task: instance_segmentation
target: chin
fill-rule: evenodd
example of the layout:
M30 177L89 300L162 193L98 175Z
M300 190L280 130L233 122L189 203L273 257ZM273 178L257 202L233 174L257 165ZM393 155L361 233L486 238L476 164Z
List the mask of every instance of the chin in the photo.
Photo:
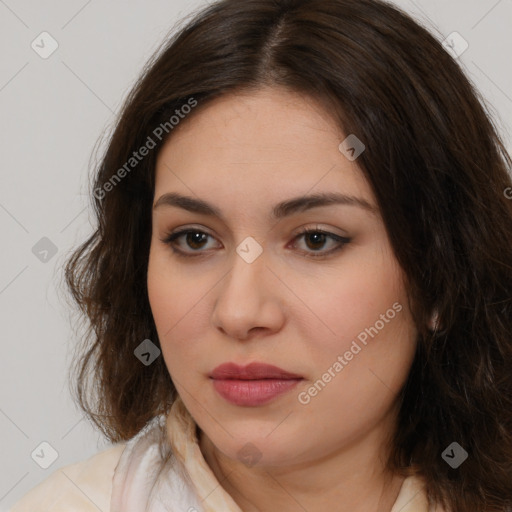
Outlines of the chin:
M291 464L299 462L297 458L298 453L297 448L301 443L292 440L283 429L280 436L272 434L268 435L269 430L267 428L265 433L257 432L251 433L251 430L246 428L238 430L229 428L228 425L227 430L233 437L226 434L222 436L222 439L210 438L212 442L221 453L226 457L232 460L239 461L248 467L263 466L287 466Z

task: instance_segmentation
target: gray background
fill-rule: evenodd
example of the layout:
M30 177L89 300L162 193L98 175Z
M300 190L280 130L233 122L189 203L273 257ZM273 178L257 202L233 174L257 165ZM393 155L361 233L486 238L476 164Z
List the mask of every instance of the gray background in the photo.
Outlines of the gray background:
M103 131L111 128L121 104L143 65L171 29L181 26L181 19L206 1L164 0L144 1L50 0L46 2L0 0L0 84L1 154L0 223L2 242L0 277L1 344L0 375L0 510L6 510L31 488L62 466L82 460L107 447L108 443L88 423L71 400L66 379L74 343L76 322L64 297L61 268L70 251L91 232L92 215L87 194L94 147ZM480 89L490 106L490 111L510 150L512 119L512 73L510 64L512 0L401 0L396 2L442 40L455 30L470 44L459 59L469 78ZM42 58L30 46L44 30L58 42L58 49L47 59ZM43 441L49 443L58 453L56 460L45 470L30 457ZM56 247L55 255L34 254L33 250L44 236ZM44 458L52 452L43 446Z

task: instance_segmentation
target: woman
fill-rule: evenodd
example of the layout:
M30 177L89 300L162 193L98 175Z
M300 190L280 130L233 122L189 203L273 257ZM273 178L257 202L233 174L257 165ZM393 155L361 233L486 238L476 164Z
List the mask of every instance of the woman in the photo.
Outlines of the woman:
M86 461L61 469L34 489L12 510L211 511L490 512L510 510L512 498L512 378L508 369L512 358L512 213L510 168L511 160L478 95L451 56L433 36L396 8L377 0L222 0L203 10L153 58L129 96L97 174L93 192L99 228L76 252L65 270L70 290L92 325L78 364L77 397L83 409L114 445ZM92 390L86 372L93 370Z

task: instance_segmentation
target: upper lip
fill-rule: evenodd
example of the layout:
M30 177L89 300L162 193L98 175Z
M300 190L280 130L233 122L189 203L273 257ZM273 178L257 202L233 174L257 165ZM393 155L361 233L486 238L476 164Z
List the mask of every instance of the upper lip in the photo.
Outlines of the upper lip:
M240 366L234 363L229 362L217 366L209 375L210 378L217 379L230 379L249 380L272 379L301 379L302 376L288 372L278 367L263 363L254 362L244 366Z

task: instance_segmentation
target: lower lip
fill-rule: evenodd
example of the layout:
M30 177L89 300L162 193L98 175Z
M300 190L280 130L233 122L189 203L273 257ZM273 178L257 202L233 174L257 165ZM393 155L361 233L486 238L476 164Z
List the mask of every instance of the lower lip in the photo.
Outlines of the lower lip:
M278 396L294 388L301 379L269 379L255 380L213 379L213 385L216 391L226 400L234 405L243 406L258 406L269 402Z

